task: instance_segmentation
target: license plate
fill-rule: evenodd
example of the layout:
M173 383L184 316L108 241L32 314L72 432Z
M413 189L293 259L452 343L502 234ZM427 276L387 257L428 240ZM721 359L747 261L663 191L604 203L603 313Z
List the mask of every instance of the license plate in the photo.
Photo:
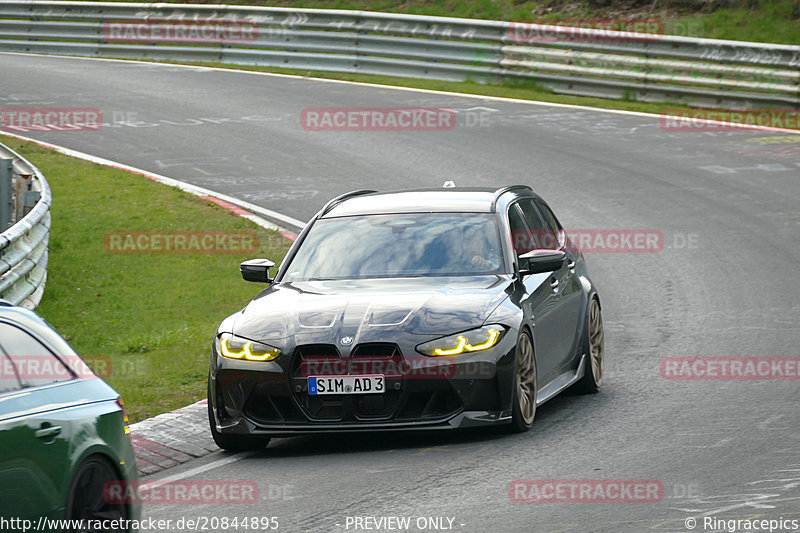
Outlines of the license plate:
M308 377L308 390L310 395L341 394L377 394L385 392L385 380L383 375L363 375L359 376L312 376Z

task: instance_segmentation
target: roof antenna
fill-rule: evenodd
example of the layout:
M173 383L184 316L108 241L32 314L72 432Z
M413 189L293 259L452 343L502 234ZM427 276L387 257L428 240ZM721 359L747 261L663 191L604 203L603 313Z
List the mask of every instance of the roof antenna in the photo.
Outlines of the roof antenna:
M449 181L445 181L442 187L445 188L455 188L456 186L456 184L451 180L447 180Z

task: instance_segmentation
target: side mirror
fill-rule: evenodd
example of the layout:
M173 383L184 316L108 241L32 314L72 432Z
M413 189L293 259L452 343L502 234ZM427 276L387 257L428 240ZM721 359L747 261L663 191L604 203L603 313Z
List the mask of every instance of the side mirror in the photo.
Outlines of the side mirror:
M269 269L275 266L274 262L267 259L252 259L242 262L240 265L240 271L244 280L253 282L270 283L273 281L269 276Z
M520 262L520 274L525 275L555 271L561 269L566 259L566 254L563 250L543 249L535 249L519 256Z

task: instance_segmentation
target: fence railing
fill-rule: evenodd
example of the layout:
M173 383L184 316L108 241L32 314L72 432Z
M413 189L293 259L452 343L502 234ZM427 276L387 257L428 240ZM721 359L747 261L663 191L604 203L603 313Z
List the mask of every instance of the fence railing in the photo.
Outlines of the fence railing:
M50 222L51 193L45 178L39 170L8 147L0 144L0 164L6 164L10 160L13 177L13 208L16 213L14 225L0 233L0 298L7 300L14 304L34 309L41 300L47 276L48 249Z
M797 107L800 103L800 46L779 45L520 23L355 11L212 5L0 0L0 50L83 56L211 62L452 80L529 80L558 93L718 107Z

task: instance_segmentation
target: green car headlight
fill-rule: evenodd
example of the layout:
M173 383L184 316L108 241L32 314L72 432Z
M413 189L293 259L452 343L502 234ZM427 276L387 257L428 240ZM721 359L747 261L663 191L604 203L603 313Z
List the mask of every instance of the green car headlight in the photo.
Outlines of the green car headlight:
M445 337L424 343L417 346L417 351L425 355L432 356L452 356L489 349L494 346L499 342L506 330L503 326L497 325L491 325Z
M261 362L274 360L281 354L280 350L266 344L255 342L232 335L224 332L219 339L219 353L224 357L232 359L245 360Z

